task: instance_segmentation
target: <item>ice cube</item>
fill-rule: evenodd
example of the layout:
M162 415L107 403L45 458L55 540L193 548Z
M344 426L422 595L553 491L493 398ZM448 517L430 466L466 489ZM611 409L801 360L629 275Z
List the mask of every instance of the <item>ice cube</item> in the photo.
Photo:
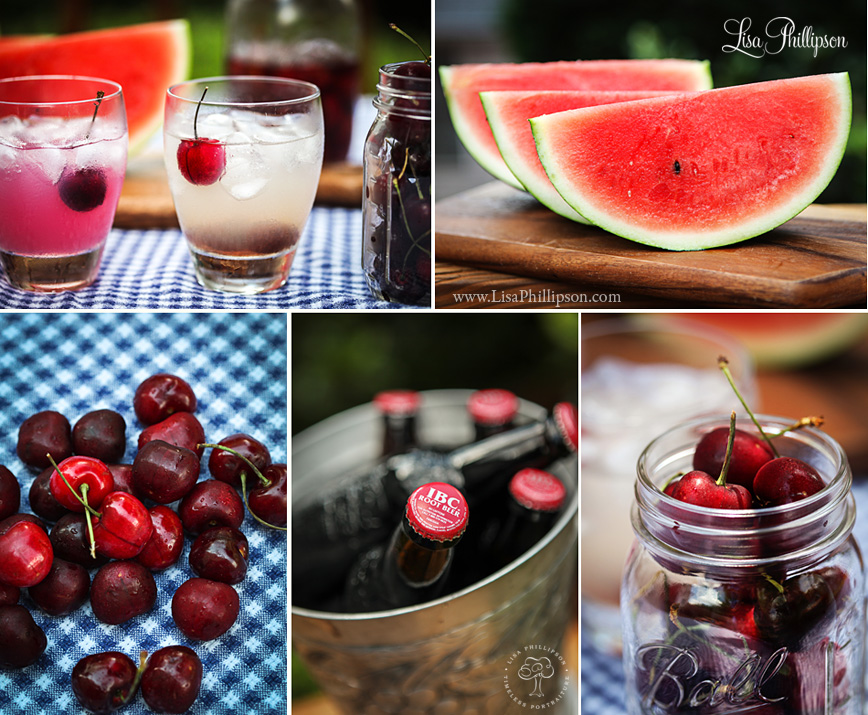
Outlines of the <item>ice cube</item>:
M246 136L236 133L227 137L226 171L220 180L221 184L234 199L241 200L248 200L259 194L267 184L270 175L265 158L255 145L249 142Z
M200 114L197 124L197 132L200 137L203 137L225 141L236 132L235 124L231 116L227 113L210 113L205 115ZM190 125L191 132L193 124L191 120Z

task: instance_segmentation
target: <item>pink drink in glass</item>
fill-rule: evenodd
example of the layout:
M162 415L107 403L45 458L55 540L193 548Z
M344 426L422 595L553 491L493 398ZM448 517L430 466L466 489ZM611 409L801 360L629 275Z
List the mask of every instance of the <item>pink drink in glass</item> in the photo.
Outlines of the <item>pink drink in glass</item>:
M105 240L111 227L124 177L127 146L126 125L119 85L101 80L39 77L0 82L0 257L11 284L26 290L55 291L83 288L95 280Z

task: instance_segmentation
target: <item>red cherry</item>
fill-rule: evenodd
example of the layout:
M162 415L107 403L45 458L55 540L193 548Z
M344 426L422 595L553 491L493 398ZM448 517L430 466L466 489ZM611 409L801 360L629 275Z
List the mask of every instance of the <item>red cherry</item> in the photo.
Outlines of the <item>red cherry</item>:
M750 492L740 485L729 485L720 482L704 472L694 470L684 475L679 481L672 494L673 498L684 502L706 507L722 509L746 509L751 507L752 498Z
M680 478L672 481L668 483L668 485L664 488L663 492L667 495L673 497L678 485L680 481Z
M201 661L196 653L189 646L173 645L162 648L151 655L147 662L141 681L141 692L146 703L154 712L179 714L187 712L192 706L198 695L202 679L203 669Z
M215 526L226 526L237 528L241 526L244 516L244 505L242 499L234 489L224 482L212 479L197 483L179 504L178 512L185 529L192 534L198 534L208 528Z
M39 583L29 588L27 593L40 609L49 615L56 616L66 615L76 610L87 601L90 585L90 577L87 571L82 565L55 558L48 576Z
M120 624L149 611L154 607L157 597L157 589L153 575L142 564L132 561L113 561L100 568L93 580L91 588L91 604L94 614L100 621L112 625Z
M71 679L72 690L80 704L92 713L106 714L114 712L129 702L135 694L135 683L137 671L135 663L125 654L118 652L103 652L84 657L73 667Z
M51 492L58 502L71 511L84 512L86 507L72 493L70 485L78 496L82 496L82 486L87 484L87 504L94 509L98 509L106 495L113 490L114 481L111 472L104 463L92 457L80 456L74 456L63 460L58 466L66 481L54 470L49 481Z
M251 511L262 520L275 527L285 527L287 523L287 464L272 464L264 470L263 475L269 483L257 482L248 497L248 504Z
M727 477L727 483L740 485L748 489L752 488L753 480L759 468L776 456L766 442L757 436L741 430L736 430L734 440L731 460ZM697 445L694 455L693 464L694 469L711 474L719 474L724 461L729 433L729 429L721 426L704 435Z
M20 485L14 474L4 466L0 465L0 520L17 513L20 505Z
M241 488L241 472L245 474L246 482L250 487L257 478L253 469L239 457L227 451L219 449L213 449L210 455L208 465L211 476L216 479L228 483L237 488ZM234 434L221 440L218 444L232 449L248 459L262 472L271 463L270 454L266 446L251 436L244 434Z
M215 183L225 174L226 162L224 145L216 139L201 138L190 140L182 140L178 146L177 155L178 167L183 177L189 182L195 185L210 185Z
M24 420L19 429L17 447L17 453L22 462L31 467L43 469L51 465L47 453L57 462L62 461L73 454L73 449L70 424L62 414L54 411L41 411Z
M135 492L160 504L168 504L186 496L195 485L199 475L200 464L198 455L188 449L175 446L161 440L153 440L141 447L134 460L132 468L132 478Z
M197 640L211 640L220 636L230 629L237 619L240 608L239 596L233 587L227 584L202 578L192 578L181 585L174 594L172 602L172 613L176 624L181 632L189 638Z
M172 509L162 505L158 505L150 509L150 515L153 526L153 533L141 552L136 556L136 560L151 571L158 571L163 570L176 563L181 555L184 543L183 527L180 518Z
M106 496L102 503L100 516L93 520L93 531L96 552L113 559L129 559L139 555L153 532L153 526L150 514L142 502L128 493L120 491L113 491Z
M140 496L135 492L132 471L132 465L128 464L108 464L107 466L112 474L114 482L114 490L126 492L134 496Z
M757 473L753 483L754 493L763 506L776 506L801 500L820 491L825 485L817 471L810 465L798 459L789 457L780 457L765 464Z
M24 588L32 586L42 581L49 573L53 560L53 549L46 531L30 521L14 521L14 516L0 523L0 581L8 585Z
M87 413L78 420L72 430L73 447L75 454L93 457L105 463L117 462L122 459L126 450L126 441L125 434L126 424L124 418L118 413L112 410L102 409Z
M138 449L141 450L149 441L158 440L193 451L201 458L204 451L205 436L204 430L195 416L186 412L178 412L158 423L150 426L143 430L138 439Z
M98 207L105 201L108 185L105 173L97 167L73 168L68 166L63 171L58 183L58 190L61 200L71 209L77 212L88 212Z
M44 651L47 645L47 640L43 631L34 621L29 611L21 605L2 605L0 609L0 668L24 668L36 662Z
M179 412L195 412L197 405L197 399L190 385L180 377L170 374L160 373L147 378L136 389L133 400L133 406L137 417L144 425L152 425L162 421L173 414Z

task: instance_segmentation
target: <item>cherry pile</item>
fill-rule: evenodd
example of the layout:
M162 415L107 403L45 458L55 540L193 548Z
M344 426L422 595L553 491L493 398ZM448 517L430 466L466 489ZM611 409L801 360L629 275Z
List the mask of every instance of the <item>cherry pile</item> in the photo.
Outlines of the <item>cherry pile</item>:
M246 510L263 526L285 529L287 516L286 465L272 464L268 448L249 434L232 434L215 444L209 443L195 412L198 403L190 385L174 375L160 374L147 378L135 391L132 408L142 428L133 464L119 464L127 450L126 421L118 412L102 408L85 414L73 425L58 411L41 411L25 419L18 430L17 455L35 473L29 494L33 514L19 513L22 486L10 470L0 465L0 668L23 668L37 663L47 646L46 636L27 608L34 607L55 618L69 615L89 601L95 617L106 624L122 624L153 610L159 590L154 574L179 562L187 534L192 541L188 564L195 575L182 584L172 597L171 612L179 632L191 640L210 641L226 633L238 619L241 601L234 587L246 577L249 555L248 541L240 529ZM72 689L82 706L95 713L112 712L135 698L138 689L151 709L163 713L184 713L197 697L203 669L195 650L176 644L162 648L136 665L125 653L95 653L80 660L71 673ZM209 478L198 480L205 450L210 448Z

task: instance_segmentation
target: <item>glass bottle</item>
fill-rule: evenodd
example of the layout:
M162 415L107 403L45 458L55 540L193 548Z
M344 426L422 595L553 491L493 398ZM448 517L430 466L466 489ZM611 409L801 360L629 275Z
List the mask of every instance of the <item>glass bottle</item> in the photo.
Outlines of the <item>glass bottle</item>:
M237 75L267 75L297 79L313 83L320 89L325 129L324 162L338 162L346 160L352 135L353 114L359 94L361 23L355 0L228 0L225 19L227 73Z
M468 400L467 409L473 421L476 441L510 429L518 412L519 403L516 395L510 391L503 389L485 389L475 391Z
M359 474L352 474L307 500L294 504L292 521L293 563L293 582L301 585L293 594L309 599L316 595L310 587L314 583L323 593L331 587L326 574L342 574L358 554L385 540L395 525L394 514L404 506L410 494L422 485L434 481L450 484L462 490L472 508L506 485L509 478L523 467L541 468L564 456L576 453L578 440L577 409L573 404L557 403L546 420L526 424L478 442L462 446L446 453L418 449L383 460Z
M363 238L362 266L369 289L378 299L412 305L430 305L431 263L431 86L430 65L424 62L404 62L381 66L378 94L374 101L378 114L367 136L364 154Z
M383 433L382 457L386 457L396 454L405 452L417 445L416 420L421 401L419 392L411 390L387 390L376 394L372 402L374 406L382 415Z
M811 464L822 475L827 487L808 498L782 506L743 510L711 509L676 501L659 490L676 473L690 470L694 448L702 434L726 424L726 419L702 418L675 427L652 442L640 457L632 519L637 538L629 556L622 584L621 605L628 714L749 712L764 715L856 715L863 712L866 622L864 569L860 550L851 534L855 517L855 503L850 491L852 476L845 454L834 440L819 430L806 428L774 438L781 455L796 457ZM759 415L760 423L772 433L785 429L792 421Z
M344 595L344 611L349 612L371 612L410 606L432 600L443 594L453 557L453 549L461 539L468 521L468 508L462 493L452 485L434 482L419 487L408 498L401 522L394 530L389 542L364 553L351 569Z

